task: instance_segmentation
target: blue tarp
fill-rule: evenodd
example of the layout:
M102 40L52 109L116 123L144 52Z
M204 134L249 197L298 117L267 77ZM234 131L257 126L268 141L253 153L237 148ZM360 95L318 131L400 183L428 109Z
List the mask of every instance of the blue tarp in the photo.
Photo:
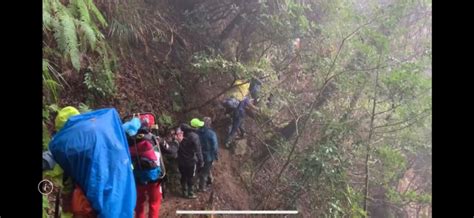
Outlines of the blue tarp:
M70 117L64 126L53 138L48 147L52 153L55 160L63 169L66 175L70 175L77 184L82 188L90 203L100 217L133 217L133 213L136 203L136 189L131 164L129 149L122 123L116 110L112 109L102 109Z

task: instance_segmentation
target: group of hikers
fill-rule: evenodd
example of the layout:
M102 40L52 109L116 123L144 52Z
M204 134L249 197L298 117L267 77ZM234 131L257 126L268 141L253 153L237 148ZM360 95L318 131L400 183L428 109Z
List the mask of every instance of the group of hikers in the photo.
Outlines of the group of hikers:
M206 192L213 183L212 171L213 163L219 159L218 149L219 145L217 134L212 127L212 121L211 117L194 118L173 128L159 128L153 113L138 113L124 118L120 118L117 111L112 108L97 110L80 114L78 110L70 105L60 110L55 120L55 132L49 146L49 150L43 152L43 170L52 170L57 163L64 171L64 180L73 185L71 211L75 217L134 217L145 217L148 210L148 217L158 217L163 195L163 186L167 185L167 173L179 172L182 197L190 199L197 198L195 191ZM229 147L238 131L243 136L244 132L242 125L246 110L259 110L254 104L262 83L255 80L245 88L249 91L239 96L232 95L222 102L232 120L228 133L224 141L224 146ZM227 101L238 101L233 105L229 106ZM149 209L144 209L147 204Z

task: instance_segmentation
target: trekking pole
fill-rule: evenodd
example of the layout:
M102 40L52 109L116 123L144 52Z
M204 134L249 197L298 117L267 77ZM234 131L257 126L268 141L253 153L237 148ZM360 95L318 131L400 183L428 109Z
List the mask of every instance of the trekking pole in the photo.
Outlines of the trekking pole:
M60 206L59 208L60 204L61 190L61 189L60 187L56 195L55 208L55 212L54 217L56 218L60 218L60 210L59 212Z

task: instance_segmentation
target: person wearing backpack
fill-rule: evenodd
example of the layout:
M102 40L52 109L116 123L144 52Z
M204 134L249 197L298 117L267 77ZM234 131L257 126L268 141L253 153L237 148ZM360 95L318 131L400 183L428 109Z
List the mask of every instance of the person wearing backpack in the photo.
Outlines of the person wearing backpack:
M231 114L238 106L240 102L240 101L233 96L229 96L231 97L225 98L222 102L222 106L223 106L225 111L223 112L226 114Z
M250 84L249 91L250 95L254 100L255 98L255 105L257 105L260 100L259 98L259 94L261 89L262 84L263 84L261 80L259 78L255 77L254 77L250 80Z
M55 130L53 133L53 137L55 133L55 132L59 131L64 125L70 117L80 114L80 112L75 108L71 106L67 106L59 110L58 114L55 119ZM43 162L43 170L53 170L56 165L56 161L54 160L53 155L49 149L48 150L42 152Z
M59 111L55 124L57 131L49 144L49 148L55 160L64 171L65 175L69 175L75 184L71 204L74 217L132 217L136 202L135 182L130 161L130 156L124 131L117 111L113 108L100 109L81 114L72 107L67 107Z
M205 192L207 191L206 186L208 184L212 184L212 174L211 170L212 170L213 161L218 160L218 143L217 136L214 130L210 128L211 122L211 117L203 117L204 122L195 122L196 125L203 125L201 126L194 126L198 128L198 132L202 149L203 157L204 161L204 165L201 169L199 173L199 186L198 191Z
M196 132L196 130L187 124L181 124L179 129L177 131L178 136L177 138L180 143L178 151L178 164L179 170L181 174L181 185L183 197L191 199L198 197L194 193L193 187L194 183L193 179L195 178L196 170L201 168L204 164L201 147L199 136ZM192 121L191 125L195 126L194 121Z
M162 174L162 157L160 151L157 147L154 137L150 132L150 128L154 125L147 122L142 122L137 118L133 118L132 120L124 124L124 129L126 129L129 145L130 154L133 166L137 192L137 202L135 210L136 217L141 218L145 218L145 207L148 196L148 203L149 207L147 216L155 218L159 217L159 213L162 197L162 190L160 178Z
M228 149L230 147L230 143L231 143L234 137L238 130L242 131L241 132L242 137L244 133L245 132L242 127L242 123L244 118L245 118L246 112L244 112L248 109L254 110L258 110L258 108L253 105L253 99L247 96L239 103L239 105L234 111L232 117L232 124L231 129L224 143L224 144Z
M70 204L71 211L74 217L96 217L97 215L90 205L90 203L85 195L79 185L73 183L71 178L67 175L63 173L63 184L70 181L70 184L73 188ZM55 129L56 133L62 129L69 118L80 114L80 112L75 108L71 106L67 106L58 111L58 114L55 119ZM50 150L43 153L43 164L45 164L45 161L48 162L46 169L53 169L56 164L53 155Z
M72 178L63 172L63 178L62 180L64 189L72 190L72 193L66 193L67 196L72 197L68 201L72 205L65 205L66 210L62 212L72 212L75 217L95 217L96 215L86 197L78 185L73 183ZM70 117L81 114L76 108L71 106L67 106L58 111L58 113L55 119L55 127L53 135L54 138L55 133L59 132ZM63 171L61 167L55 162L53 155L49 149L43 152L43 171L53 170L57 167L62 171Z

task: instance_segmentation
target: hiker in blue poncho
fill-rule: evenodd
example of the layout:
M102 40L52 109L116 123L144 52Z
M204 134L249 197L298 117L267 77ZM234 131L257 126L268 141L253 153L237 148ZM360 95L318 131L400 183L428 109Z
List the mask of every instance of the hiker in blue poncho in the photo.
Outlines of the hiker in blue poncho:
M62 123L63 125L50 142L49 147L54 159L57 163L63 169L65 174L69 175L80 190L74 193L83 193L84 198L75 198L73 192L73 211L74 209L74 200L78 199L81 203L85 197L95 215L99 217L133 217L133 212L136 202L136 198L135 181L133 175L128 145L121 121L116 110L112 108L107 108L67 117Z

